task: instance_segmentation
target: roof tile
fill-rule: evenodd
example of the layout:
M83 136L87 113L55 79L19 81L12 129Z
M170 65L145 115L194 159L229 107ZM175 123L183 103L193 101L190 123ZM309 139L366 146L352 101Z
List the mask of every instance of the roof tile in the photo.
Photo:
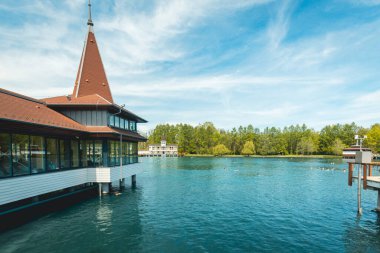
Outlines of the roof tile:
M86 131L84 126L69 118L49 108L43 103L35 99L31 98L15 93L2 89L0 89L0 118L4 119L20 121L30 123L37 123L43 125L71 129L71 130Z
M107 78L101 58L98 48L94 33L89 30L83 51L81 59L73 92L72 97L79 98L85 96L94 94L98 94L107 100L111 103L113 103L113 99Z

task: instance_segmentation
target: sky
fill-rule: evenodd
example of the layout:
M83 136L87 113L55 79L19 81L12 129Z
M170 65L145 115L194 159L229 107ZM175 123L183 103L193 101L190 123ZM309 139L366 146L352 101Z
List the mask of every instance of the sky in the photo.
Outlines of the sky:
M95 33L114 99L119 104L125 104L127 108L150 122L139 126L139 130L145 132L162 123L187 123L195 126L206 121L212 121L218 129L227 129L250 124L261 129L267 126L282 127L293 124L305 124L317 130L328 124L355 122L360 125L367 127L380 122L380 0L271 0L161 0L157 1L137 0L92 0L92 15ZM0 0L0 87L36 98L41 98L71 94L73 87L87 29L87 0L24 0Z

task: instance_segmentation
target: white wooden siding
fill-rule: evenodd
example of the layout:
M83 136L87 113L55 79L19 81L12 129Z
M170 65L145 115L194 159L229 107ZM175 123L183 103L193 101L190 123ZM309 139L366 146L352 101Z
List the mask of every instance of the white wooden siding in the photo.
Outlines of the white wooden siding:
M133 164L122 166L122 171L120 174L120 167L106 168L87 168L64 171L19 177L9 178L0 180L0 205L40 195L70 187L90 182L101 183L108 183L136 174L143 169L140 163ZM119 177L121 173L123 177Z

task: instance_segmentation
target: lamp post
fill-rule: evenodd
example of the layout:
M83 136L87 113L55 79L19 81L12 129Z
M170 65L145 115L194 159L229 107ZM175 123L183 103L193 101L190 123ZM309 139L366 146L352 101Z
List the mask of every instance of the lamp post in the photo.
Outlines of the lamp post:
M120 165L120 175L119 184L121 187L122 183L122 168L123 164L122 159L123 159L122 152L122 133L120 133L120 140L119 149ZM125 104L124 104L122 105L121 105L119 109L121 109L116 113L111 115L113 116L117 115L121 113L123 108L125 107Z
M361 164L358 164L358 191L357 195L358 201L358 214L360 215L362 214L361 201ZM359 142L359 149L361 153L362 149L363 140L367 138L367 136L365 135L362 137L358 136L360 135L355 135L355 140L357 140L357 145Z

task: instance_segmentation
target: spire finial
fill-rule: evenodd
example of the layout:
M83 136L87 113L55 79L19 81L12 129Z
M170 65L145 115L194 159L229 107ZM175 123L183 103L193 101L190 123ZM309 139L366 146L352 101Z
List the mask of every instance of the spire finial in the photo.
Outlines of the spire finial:
M91 14L91 4L90 0L88 2L89 14L89 18L87 24L87 25L92 26L94 25L92 21Z

